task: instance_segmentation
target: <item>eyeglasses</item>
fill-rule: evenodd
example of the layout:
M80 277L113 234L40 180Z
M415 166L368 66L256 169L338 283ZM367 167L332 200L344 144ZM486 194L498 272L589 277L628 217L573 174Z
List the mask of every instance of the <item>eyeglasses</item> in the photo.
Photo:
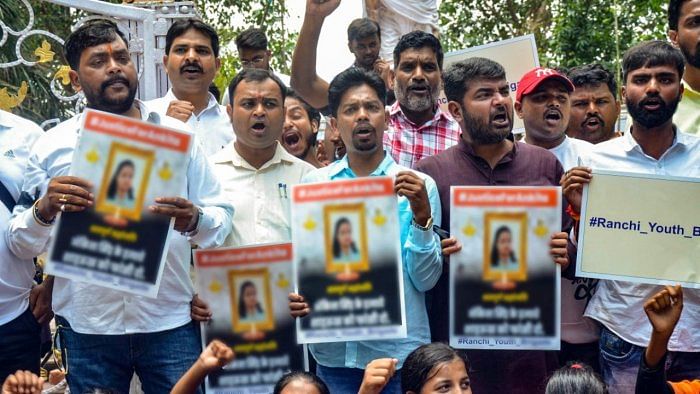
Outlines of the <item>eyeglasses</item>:
M251 60L247 60L241 59L241 63L243 67L247 67L255 65L260 65L266 59L262 56L256 56Z

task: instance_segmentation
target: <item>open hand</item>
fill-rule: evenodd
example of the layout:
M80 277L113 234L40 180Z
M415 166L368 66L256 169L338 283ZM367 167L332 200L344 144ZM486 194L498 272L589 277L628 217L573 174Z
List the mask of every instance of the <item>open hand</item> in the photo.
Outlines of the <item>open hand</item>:
M575 167L565 172L560 181L564 195L576 213L581 213L581 207L583 190L583 186L591 181L592 175L591 176L592 169L585 167Z

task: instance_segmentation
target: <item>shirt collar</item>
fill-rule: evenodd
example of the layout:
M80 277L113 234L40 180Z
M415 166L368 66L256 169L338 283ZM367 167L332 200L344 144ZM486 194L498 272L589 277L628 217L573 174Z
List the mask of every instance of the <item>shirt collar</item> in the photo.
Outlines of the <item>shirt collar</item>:
M401 116L407 122L413 125L416 125L406 117L398 101L397 101L389 108L389 114L392 118L396 115ZM425 123L427 124L431 122L435 122L441 120L441 119L446 120L451 120L448 114L443 111L439 105L436 105L435 109L436 108L434 116L432 120Z
M349 166L348 156L347 153L344 157L332 164L333 167L329 169L329 175L331 179L335 178L342 173L345 173L352 178L356 178L356 175ZM369 176L381 176L388 175L391 167L396 164L392 157L384 149L384 158L377 167L377 168L370 173Z
M276 142L276 148L273 157L265 163L258 169L256 169L243 158L240 155L234 147L234 142L231 142L213 157L212 156L213 163L232 163L232 166L244 168L255 171L259 171L283 162L294 163L296 158L284 149L279 142Z
M206 108L200 112L200 115L214 108L217 112L220 110L220 106L214 96L211 92L207 92L208 96L208 103ZM174 94L172 88L170 88L164 97L167 99L167 102L170 102L174 100L179 100Z
M472 146L466 142L463 138L460 137L457 145L459 150L466 154L475 157L479 157L475 153ZM519 149L518 142L514 140L514 136L511 132L506 138L512 142L513 142L513 147L510 153L506 154L504 157L511 155L514 157ZM521 142L524 143L526 142Z
M691 136L682 132L678 128L675 124L674 126L674 133L675 131L674 139L672 145L668 148L666 152L668 152L675 148L677 145L680 146L685 147L691 143L694 137ZM643 151L641 147L633 136L632 133L632 126L631 124L628 130L622 137L618 137L622 140L623 149L628 152L637 149L643 153Z

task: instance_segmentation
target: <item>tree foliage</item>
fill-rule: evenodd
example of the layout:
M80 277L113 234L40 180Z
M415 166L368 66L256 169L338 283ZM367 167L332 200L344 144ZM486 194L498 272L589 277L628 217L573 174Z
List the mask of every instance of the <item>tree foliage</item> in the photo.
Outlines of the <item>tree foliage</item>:
M650 39L664 39L667 27L666 16L667 1L662 0L484 0L477 2L468 2L444 0L440 6L441 40L447 51L459 49L532 33L536 38L541 64L553 66L566 67L595 62L600 63L611 69L616 69L622 52L637 42Z
M51 51L55 53L53 60L32 66L19 65L8 68L0 69L0 89L6 89L7 94L16 95L24 81L28 86L28 91L26 97L18 107L11 109L14 113L32 120L40 124L45 120L55 118L65 118L72 105L58 100L50 91L50 82L54 75L62 65L66 64L62 54L62 47L58 42L43 36L31 36L21 45L21 52L24 58L29 61L34 61L38 60L34 52L45 39L51 47ZM69 34L72 20L69 9L38 0L31 0L29 4L33 7L35 19L33 29L40 29L47 30L61 37L65 37ZM13 30L18 31L24 29L29 22L29 14L25 6L16 0L0 0L0 19ZM18 58L15 52L17 37L8 34L7 42L0 47L0 63L12 62ZM73 94L69 89L68 94Z

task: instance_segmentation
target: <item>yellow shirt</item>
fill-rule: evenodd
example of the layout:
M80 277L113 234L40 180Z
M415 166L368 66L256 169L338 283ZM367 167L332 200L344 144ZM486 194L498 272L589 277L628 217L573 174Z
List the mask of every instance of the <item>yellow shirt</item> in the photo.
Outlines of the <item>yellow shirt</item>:
M291 155L278 143L274 156L257 170L237 153L232 142L211 157L215 173L222 187L225 198L234 206L235 210L232 220L233 227L223 246L239 246L266 243L291 241L290 216L291 186L299 183L308 172L314 170L313 166Z
M683 96L674 115L673 122L682 132L695 135L700 135L700 92L694 90L684 81L682 81L684 88Z

